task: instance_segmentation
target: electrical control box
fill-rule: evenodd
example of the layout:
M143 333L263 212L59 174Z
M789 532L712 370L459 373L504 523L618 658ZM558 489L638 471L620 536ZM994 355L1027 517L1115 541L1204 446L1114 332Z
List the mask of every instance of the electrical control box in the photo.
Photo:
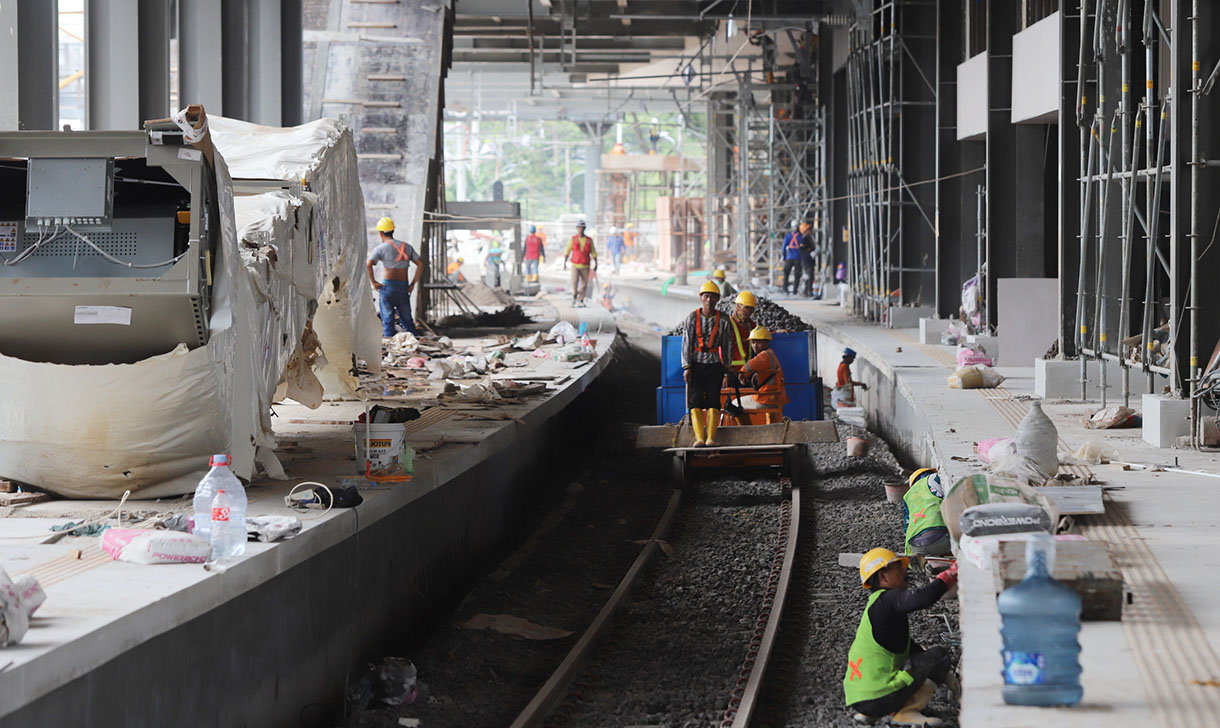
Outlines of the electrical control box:
M126 364L170 351L182 343L192 349L207 343L213 270L220 229L215 175L208 159L197 150L154 143L151 134L173 130L150 128L142 131L50 132L0 132L0 354L33 361L67 364Z

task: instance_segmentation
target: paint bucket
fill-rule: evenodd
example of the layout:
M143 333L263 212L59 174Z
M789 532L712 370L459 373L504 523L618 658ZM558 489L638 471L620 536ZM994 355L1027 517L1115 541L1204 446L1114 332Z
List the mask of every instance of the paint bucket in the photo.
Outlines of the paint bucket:
M851 457L862 457L867 455L869 449L870 441L866 439L857 437L848 437L846 440L847 455Z
M367 460L374 471L397 465L402 452L405 435L405 424L401 423L357 423L352 426L356 450L356 458L360 471L364 472L364 464Z
M903 501L903 497L909 488L908 482L903 481L896 481L892 482L887 482L883 483L887 502L896 504Z

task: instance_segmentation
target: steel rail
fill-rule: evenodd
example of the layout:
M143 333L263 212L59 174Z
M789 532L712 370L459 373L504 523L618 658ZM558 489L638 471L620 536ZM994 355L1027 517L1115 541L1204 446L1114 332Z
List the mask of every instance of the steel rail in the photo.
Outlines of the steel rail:
M649 540L626 573L618 586L581 637L534 697L511 724L511 728L533 728L542 724L563 698L570 683L575 678L589 656L594 646L607 631L615 614L626 601L640 575L659 549L659 541L666 535L681 505L683 491L675 490L666 509Z
M796 555L799 531L801 499L799 486L792 485L788 510L781 522L781 532L786 532L782 564L777 575L773 570L773 577L768 585L763 611L766 615L766 623L756 648L753 641L748 649L742 672L748 672L748 677L739 697L736 688L725 713L725 718L721 725L742 728L748 726L753 715L760 702L766 671L778 637L780 624Z

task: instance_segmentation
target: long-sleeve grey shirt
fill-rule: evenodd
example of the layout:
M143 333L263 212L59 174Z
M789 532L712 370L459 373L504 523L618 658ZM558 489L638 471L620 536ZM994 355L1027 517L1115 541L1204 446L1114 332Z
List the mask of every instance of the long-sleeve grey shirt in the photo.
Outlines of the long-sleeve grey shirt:
M694 363L722 364L726 365L732 361L732 331L730 327L730 315L719 313L719 326L717 326L717 313L710 316L704 316L701 309L696 309L684 320L683 331L682 364L685 369ZM701 351L697 339L697 319L701 319L701 325L703 344L712 346L711 351Z

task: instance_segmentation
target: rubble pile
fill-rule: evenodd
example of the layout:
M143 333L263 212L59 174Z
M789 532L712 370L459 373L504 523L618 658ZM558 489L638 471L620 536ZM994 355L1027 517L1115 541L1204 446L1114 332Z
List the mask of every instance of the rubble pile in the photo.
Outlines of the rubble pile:
M513 303L497 311L481 311L476 314L466 313L449 316L441 320L438 325L441 328L503 327L515 326L532 322L532 318L526 314L518 304Z
M757 296L758 304L754 311L752 319L755 325L765 327L774 333L808 331L812 328L808 323L773 301L761 296ZM732 296L721 300L717 305L718 310L731 315L736 307ZM667 333L670 335L682 335L682 323Z

